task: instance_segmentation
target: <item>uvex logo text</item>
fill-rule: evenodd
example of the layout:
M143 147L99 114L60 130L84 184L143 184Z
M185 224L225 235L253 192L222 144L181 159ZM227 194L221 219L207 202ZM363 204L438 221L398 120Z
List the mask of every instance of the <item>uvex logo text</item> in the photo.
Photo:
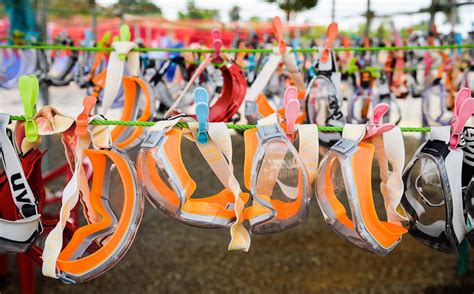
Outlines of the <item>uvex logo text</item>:
M16 173L11 176L10 182L12 183L13 195L16 201L16 202L20 202L31 203L30 199L27 196L28 193L24 182L20 173Z

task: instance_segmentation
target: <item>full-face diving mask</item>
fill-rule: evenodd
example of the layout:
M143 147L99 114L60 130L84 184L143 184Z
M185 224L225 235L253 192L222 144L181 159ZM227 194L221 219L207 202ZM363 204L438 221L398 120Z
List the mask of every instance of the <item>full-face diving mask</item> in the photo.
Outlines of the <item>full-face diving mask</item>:
M0 199L0 237L0 254L25 252L31 245L42 230L37 202L29 185L21 162L9 136L10 131L6 129L10 121L10 116L6 114L0 114L0 157L3 163L4 169L4 174L0 178L0 191L2 195ZM8 205L12 201L14 205ZM7 207L11 211L6 211Z
M322 159L318 172L316 183L316 194L319 205L326 221L338 235L355 245L361 248L380 255L384 255L391 251L400 241L402 235L407 231L399 222L405 218L397 209L403 189L401 178L404 161L404 150L403 139L399 128L392 126L378 125L380 118L370 121L369 126L346 124L343 131L342 139L332 146ZM387 221L383 221L378 217L375 207L372 189L372 163L374 155L379 163L381 181L380 186L385 206ZM351 212L349 216L342 201L346 196ZM392 170L388 170L391 164Z
M474 112L474 100L471 96L471 90L463 87L458 93L455 102L454 114L450 126L431 128L430 139L419 148L411 161L405 169L403 177L405 184L405 189L401 203L403 208L409 216L410 234L426 245L447 253L456 252L458 247L472 228L472 220L469 213L469 195L463 195L463 177L466 185L469 176L463 165L464 152L458 146L463 135L463 128Z
M229 131L224 123L207 123L208 141L204 143L198 138L203 134L198 123L191 120L186 121L190 129L174 127L181 119L176 118L166 121L159 121L150 129L150 133L141 146L137 161L140 178L147 192L148 200L162 212L183 223L195 226L209 228L221 228L230 227L232 240L229 245L229 250L242 250L247 251L250 245L250 236L242 224L244 206L250 195L241 192L239 184L233 173L232 156L232 145ZM194 195L198 184L189 174L183 162L181 155L181 143L183 137L194 142L209 166L223 187L217 194L203 197Z
M299 153L295 148L279 124L278 114L274 114L258 121L257 128L248 130L244 133L245 151L244 177L246 186L251 192L253 199L253 205L247 208L245 212L245 218L249 220L252 233L259 234L276 233L296 226L307 219L309 210L310 192L310 187L315 177L318 164L318 131L316 125L299 125L296 132L299 136Z
M60 279L66 283L79 283L93 279L108 270L120 260L130 247L135 236L142 216L144 202L134 165L125 152L110 144L110 133L107 126L95 126L88 132L89 114L95 105L96 97L88 96L83 104L87 107L87 112L77 119L77 125L68 123L75 121L63 116L52 108L52 112L41 109L34 119L38 126L39 137L65 129L67 136L62 133L62 143L64 144L70 167L73 173L63 192L58 223L52 224L49 218L42 220L48 228L47 235L41 236L44 246L39 242L29 250L28 255L37 261L41 261L44 275ZM39 144L40 140L27 144L22 136L23 122L16 125L15 136L22 151L30 150ZM78 204L80 200L86 224L84 225L73 218L71 212ZM93 169L91 186L89 186L84 166L87 156ZM95 149L88 149L91 141ZM70 221L75 222L74 226L70 226ZM44 199L40 199L40 203L44 203Z
M405 169L403 177L405 184L405 189L401 204L406 213L410 216L410 234L423 243L438 250L449 253L455 252L468 231L464 217L463 206L463 198L461 192L461 170L463 158L463 153L461 149L449 150L450 127L431 127L430 139L419 148Z

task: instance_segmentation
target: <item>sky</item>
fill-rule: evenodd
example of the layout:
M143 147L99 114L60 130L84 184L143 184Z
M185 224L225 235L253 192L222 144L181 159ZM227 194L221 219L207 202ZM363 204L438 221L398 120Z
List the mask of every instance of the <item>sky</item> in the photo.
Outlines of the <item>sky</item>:
M196 5L201 8L216 9L220 11L221 20L225 22L229 21L229 11L233 5L239 5L241 9L240 15L242 20L247 20L253 16L258 16L263 19L267 19L278 15L284 19L285 15L276 4L267 3L262 0L195 0ZM342 30L355 28L364 21L364 17L352 17L363 14L366 10L366 0L335 0L336 4L336 20ZM395 12L414 11L430 6L431 0L399 0L395 1L383 0L372 0L372 10L380 14L386 14ZM307 22L318 25L328 25L331 21L331 14L332 0L319 0L316 7L298 14L292 22L301 24ZM460 8L460 15L461 23L455 27L456 31L464 35L473 30L474 23L474 5L467 5ZM170 19L176 19L179 11L185 11L186 0L161 1L153 0L162 10L165 18ZM393 18L395 25L398 29L418 23L422 20L429 20L429 14L418 14L409 16L396 16ZM445 20L444 16L439 12L435 21L440 32L445 33L450 31L450 25L444 24ZM97 0L98 4L108 5L118 2L113 0ZM376 20L373 25L377 27L380 20ZM458 2L468 2L473 0L458 0Z

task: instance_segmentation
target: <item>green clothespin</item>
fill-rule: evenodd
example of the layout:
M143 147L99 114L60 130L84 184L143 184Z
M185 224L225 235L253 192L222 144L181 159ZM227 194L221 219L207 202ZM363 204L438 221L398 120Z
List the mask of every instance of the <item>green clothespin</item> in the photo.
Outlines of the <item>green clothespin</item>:
M355 74L353 73L357 72L358 68L356 62L357 64L357 59L353 57L349 60L347 67L347 72L350 74Z
M131 35L130 30L128 25L124 24L120 27L120 41L125 42L126 42L130 41ZM118 56L121 61L125 61L126 57L126 54L119 54Z
M107 45L110 41L111 37L111 33L112 32L109 31L105 32L103 36L99 42L97 43L97 47L101 48L106 47L106 43Z
M381 77L380 76L380 67L370 66L366 67L365 66L365 70L369 72L370 73L372 77L377 78Z
M36 107L38 99L39 87L39 83L37 77L33 75L22 75L19 80L19 90L23 105L25 114L25 127L26 139L30 142L34 142L38 140L38 128L37 123L33 120L36 113Z

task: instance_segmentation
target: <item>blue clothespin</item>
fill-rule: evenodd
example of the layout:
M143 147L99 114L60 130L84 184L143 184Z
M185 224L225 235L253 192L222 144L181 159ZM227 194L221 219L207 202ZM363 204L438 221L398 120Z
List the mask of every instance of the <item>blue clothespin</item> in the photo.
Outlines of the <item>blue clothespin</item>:
M94 40L94 36L91 30L89 29L85 29L84 33L84 37L85 37L83 42L85 46L90 47L88 46L93 46Z
M197 87L194 92L195 102L195 108L196 116L198 123L197 140L198 144L208 144L208 129L209 107L209 96L207 90L202 87Z
M454 41L456 45L462 45L462 37L460 33L455 33L454 36ZM462 48L458 48L457 51L460 56L462 53Z

